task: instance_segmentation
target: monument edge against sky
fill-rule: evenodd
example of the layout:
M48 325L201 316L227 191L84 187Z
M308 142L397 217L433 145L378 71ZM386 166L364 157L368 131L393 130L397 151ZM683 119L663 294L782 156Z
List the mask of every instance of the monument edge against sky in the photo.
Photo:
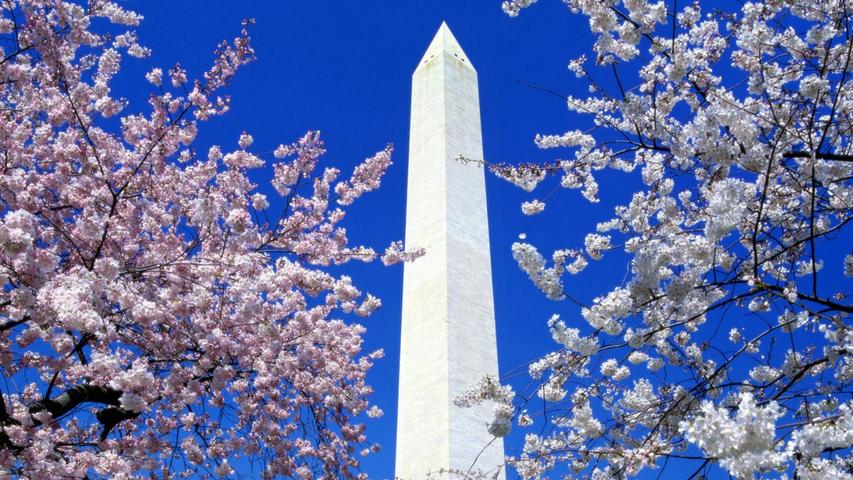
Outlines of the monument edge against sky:
M505 479L503 441L487 433L486 424L491 416L491 403L467 409L454 405L453 399L488 374L497 376L498 370L484 169L470 164L466 166L455 160L459 155L475 159L483 159L477 75L476 71L446 24L442 24L412 76L411 120L406 218L406 245L427 248L427 255L404 267L404 275L396 456L396 477L407 480L418 480L441 470L477 471ZM448 473L434 478L453 478Z

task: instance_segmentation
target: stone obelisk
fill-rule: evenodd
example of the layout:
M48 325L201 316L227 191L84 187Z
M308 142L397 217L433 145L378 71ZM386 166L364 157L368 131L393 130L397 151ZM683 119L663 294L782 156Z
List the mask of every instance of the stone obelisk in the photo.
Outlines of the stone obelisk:
M474 159L483 159L477 73L446 24L442 24L413 75L406 222L406 245L427 248L426 256L404 266L402 327L396 458L396 477L407 480L421 480L440 471L478 471L503 477L503 440L491 436L486 429L493 405L486 404L473 408L457 407L453 402L457 395L482 379L485 374L497 375L498 370L484 170L473 164L464 165L455 159L459 156ZM430 478L458 478L454 474L443 473Z

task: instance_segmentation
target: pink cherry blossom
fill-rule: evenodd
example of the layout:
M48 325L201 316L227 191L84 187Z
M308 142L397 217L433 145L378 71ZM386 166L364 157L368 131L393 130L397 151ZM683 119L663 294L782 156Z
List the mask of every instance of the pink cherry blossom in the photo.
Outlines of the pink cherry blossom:
M166 69L152 68L145 77L151 89L148 112L126 112L126 102L111 96L109 84L128 56L146 56L133 29L143 18L108 0L84 3L11 0L0 6L0 102L0 148L5 159L0 180L0 361L6 381L0 387L0 476L34 479L79 478L159 478L227 476L249 462L262 466L261 477L359 477L358 451L379 451L367 439L361 418L379 416L381 411L370 403L365 374L382 352L363 352L363 328L352 315L368 316L382 305L379 299L356 288L349 277L332 275L321 267L377 258L369 247L350 246L343 226L346 206L377 186L392 157L388 147L358 166L350 179L336 184L337 169L316 170L324 146L317 131L278 149L271 159L249 151L253 138L247 133L218 143L240 148L210 147L207 155L197 155L193 144L206 119L226 113L231 104L223 90L239 69L254 58L246 20L238 37L217 47L211 67L197 80L178 64ZM271 189L250 182L249 170L269 171ZM118 115L118 130L103 120ZM410 256L400 248L393 255Z

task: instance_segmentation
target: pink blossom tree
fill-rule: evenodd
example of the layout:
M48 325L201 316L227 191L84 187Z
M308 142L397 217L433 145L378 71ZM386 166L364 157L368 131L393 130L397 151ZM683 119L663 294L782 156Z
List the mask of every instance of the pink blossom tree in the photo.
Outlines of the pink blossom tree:
M3 155L0 179L0 345L0 476L36 479L223 477L242 467L261 477L358 476L358 457L378 448L367 444L361 415L378 416L382 411L369 403L365 373L381 352L362 353L362 325L339 319L346 314L370 315L381 302L356 288L349 277L327 274L323 267L376 258L371 248L350 246L342 223L346 206L377 186L390 161L390 146L358 166L349 179L340 180L338 169L316 170L324 145L315 131L276 150L272 160L251 153L252 136L242 134L233 149L214 146L204 155L192 148L200 124L229 110L229 98L221 92L238 69L254 59L246 22L238 38L218 45L211 68L194 81L179 64L165 72L155 67L146 76L151 88L148 113L125 113L126 101L111 95L110 83L126 56L145 57L149 51L138 43L134 28L142 18L110 1L3 0L0 18L0 151ZM265 190L250 181L247 171L268 168L273 185ZM412 257L395 243L386 251L386 264Z
M735 478L775 477L830 480L853 479L853 333L849 298L853 263L849 226L853 204L853 83L853 11L845 1L752 1L726 12L716 3L634 0L564 0L567 7L588 20L593 43L591 57L572 60L569 67L591 94L582 98L560 96L589 128L535 138L539 148L564 150L566 156L550 164L490 165L493 172L531 192L550 175L594 204L610 185L599 181L602 171L634 172L642 187L586 236L584 244L554 252L550 261L523 238L511 249L522 270L551 299L575 302L547 322L558 349L528 366L536 386L518 393L490 378L458 400L463 405L490 399L499 402L489 431L505 436L515 422L526 432L524 450L507 461L524 479L568 472L569 478L620 479L678 463L677 478L710 478L727 473ZM570 276L620 249L630 262L629 276L620 275L591 302L573 298ZM523 213L534 216L546 209L547 193L522 204ZM504 1L504 10L513 17L536 0Z

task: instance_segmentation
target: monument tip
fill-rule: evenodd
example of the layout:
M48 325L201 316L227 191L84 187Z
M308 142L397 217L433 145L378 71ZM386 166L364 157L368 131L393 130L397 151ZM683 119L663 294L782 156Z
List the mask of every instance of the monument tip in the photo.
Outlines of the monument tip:
M418 68L445 53L458 59L473 70L474 68L467 56L459 44L446 22L442 21L426 52L419 63Z

